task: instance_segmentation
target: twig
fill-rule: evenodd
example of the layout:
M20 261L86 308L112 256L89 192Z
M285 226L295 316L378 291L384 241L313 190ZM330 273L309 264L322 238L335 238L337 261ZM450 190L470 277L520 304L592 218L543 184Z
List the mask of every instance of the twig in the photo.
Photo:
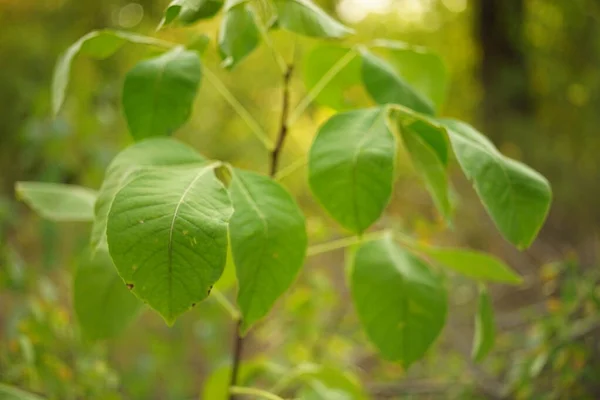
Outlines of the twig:
M230 391L229 400L235 400L236 398L235 393L232 389L236 386L238 379L239 369L243 352L243 348L244 342L243 338L240 333L242 323L242 319L240 318L237 323L234 332L233 349L234 347L233 356L233 362L231 375L230 382Z
M288 131L288 120L290 93L289 87L293 71L293 65L289 65L284 74L284 80L282 104L282 111L279 132L275 145L271 153L270 176L274 177L276 175L280 156Z

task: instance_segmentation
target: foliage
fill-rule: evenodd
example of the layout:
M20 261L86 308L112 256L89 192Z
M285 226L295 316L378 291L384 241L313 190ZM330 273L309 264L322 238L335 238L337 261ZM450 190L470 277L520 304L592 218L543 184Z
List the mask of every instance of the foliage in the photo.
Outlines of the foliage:
M89 33L72 45L57 62L52 88L53 110L58 114L65 98L74 57L81 53L101 60L111 55L126 42L149 46L160 52L139 62L125 76L122 93L123 112L134 144L124 149L110 164L98 194L84 187L22 182L17 185L21 198L44 217L56 221L93 221L91 244L95 259L76 271L74 291L78 320L88 339L106 339L117 335L139 315L140 299L172 325L177 318L209 297L220 303L238 324L230 381L224 392L276 398L275 392L289 390L306 398L361 398L364 392L353 375L325 365L304 365L288 371L268 367L267 381L273 384L270 391L239 385L243 380L242 337L262 320L297 278L306 256L320 253L310 246L305 213L278 179L278 163L290 126L315 100L344 111L333 115L320 126L308 155L308 178L313 195L336 223L354 235L340 247L357 244L356 252L348 257L348 285L358 317L366 335L384 359L398 362L405 369L424 357L439 337L446 321L448 285L440 265L482 282L520 283L520 277L501 261L481 252L422 245L391 226L378 233L370 230L382 220L396 183L397 144L402 142L444 220L452 221L449 172L454 158L502 235L519 249L529 248L545 221L552 197L548 180L529 167L502 154L486 137L465 122L438 117L438 110L444 98L447 76L439 58L429 50L390 40L314 49L315 53L328 55L326 60L311 54L304 65L307 93L294 110L290 110L290 80L297 66L278 53L270 38L273 31L284 30L293 38L343 39L354 33L309 0L272 0L266 16L258 12L253 1L243 0L211 1L175 0L166 8L160 28L176 23L186 26L222 13L217 44L222 68L232 71L263 43L272 50L283 79L282 115L277 138L270 139L221 82L216 84L270 153L269 177L219 160L211 160L169 136L188 122L204 75L213 82L216 78L193 43L174 43L126 32L105 30ZM495 341L490 299L482 288L474 348L474 359L482 360ZM229 252L238 287L237 307L232 305L218 284L228 264ZM349 105L345 100L344 90L358 84L368 96ZM288 385L295 379L302 383L290 389Z

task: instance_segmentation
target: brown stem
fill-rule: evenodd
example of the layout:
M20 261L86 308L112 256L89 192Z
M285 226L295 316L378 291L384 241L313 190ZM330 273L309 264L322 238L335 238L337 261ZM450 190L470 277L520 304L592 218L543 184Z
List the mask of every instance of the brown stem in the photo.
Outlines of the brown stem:
M239 367L241 362L243 350L243 346L244 342L243 338L240 334L240 332L242 321L240 318L237 323L234 331L234 335L233 348L234 348L233 355L233 363L229 388L237 385ZM229 399L231 400L235 400L235 395L230 392Z
M282 106L282 112L278 136L275 146L270 155L270 176L273 177L276 175L278 167L280 154L282 150L288 131L288 125L287 123L289 111L290 95L290 84L293 70L293 66L289 65L286 70L283 77L284 81L283 87ZM242 320L240 319L237 324L234 333L233 350L233 363L230 383L230 387L236 386L238 382L239 369L242 358L244 339L240 334ZM235 400L236 396L230 392L228 400Z
M288 123L287 123L289 111L290 95L290 88L289 88L293 70L293 66L289 65L284 75L284 80L282 100L282 111L279 132L275 146L271 153L270 176L274 177L278 169L279 159L288 131Z

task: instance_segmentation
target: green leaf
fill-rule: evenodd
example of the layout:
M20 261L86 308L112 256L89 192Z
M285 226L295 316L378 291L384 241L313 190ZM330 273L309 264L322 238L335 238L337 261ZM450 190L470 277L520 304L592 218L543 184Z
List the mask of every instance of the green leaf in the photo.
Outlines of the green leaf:
M336 110L346 110L360 106L366 106L364 91L361 78L361 62L354 49L331 45L317 46L306 56L303 69L305 85L309 91L318 90L315 101L323 105L328 106ZM338 70L321 88L316 85L322 85L323 79L334 69Z
M328 212L343 226L356 233L362 233L380 217L389 201L392 192L396 146L395 138L387 128L387 111L383 108L374 108L337 114L328 120L320 129L312 145L309 156L309 182L313 193Z
M182 47L178 47L157 57L142 61L127 73L124 84L122 99L124 113L132 136L137 140L158 136L166 136L171 134L189 119L194 101L202 76L200 58L195 51L186 50Z
M475 333L472 354L474 361L481 362L493 347L495 340L495 329L493 308L491 299L486 289L482 287L480 292L477 315L475 322Z
M0 399L3 400L42 400L42 398L30 393L28 393L17 388L6 385L0 383Z
M97 195L96 191L83 187L72 185L51 183L35 182L17 182L15 188L17 197L24 202L41 216L46 219L59 222L74 221L81 221L83 222L92 221L94 217L94 205Z
M443 120L442 123L447 127L450 140L459 163L467 178L472 181L476 192L501 233L519 248L523 249L530 246L543 224L549 210L552 195L549 183L542 175L521 163L510 159L502 155L489 140L469 125L465 123L453 120Z
M399 116L400 120L398 125L404 143L416 170L423 179L428 190L431 194L437 208L446 220L450 220L452 211L449 196L449 187L447 166L448 160L448 143L445 134L431 125L427 122L420 119L413 118L405 119Z
M432 260L446 267L454 270L470 278L482 281L486 281L517 285L523 282L522 277L515 272L503 262L497 258L485 253L475 251L459 249L431 247L419 245L418 251L429 257Z
M207 297L213 284L218 280L224 269L228 244L227 233L228 221L233 210L226 190L213 173L217 163L194 167L165 167L142 172L118 192L114 200L108 217L107 236L110 254L121 276L136 295L160 313L168 324L174 323L176 317Z
M85 336L93 340L99 340L111 338L117 336L127 328L139 314L142 304L135 296L130 293L117 271L107 252L98 252L92 257L86 258L84 262L80 264L74 278L73 291L75 312L80 325Z
M434 107L430 100L423 96L417 91L402 77L397 73L389 63L365 49L361 49L362 63L362 79L365 86L371 97L379 104L398 104L427 115L433 115L435 111Z
M343 38L353 33L353 30L345 26L334 19L327 14L310 0L274 0L274 3L278 17L278 26L284 29L298 34L312 37L329 38Z
M222 66L226 68L232 69L258 47L260 40L260 33L255 16L247 1L231 0L227 1L225 14L222 20L218 35L219 52L223 60Z
M439 335L444 325L447 309L446 291L440 279L434 275L424 261L398 247L393 240L388 236L380 240L367 242L360 247L356 254L351 279L351 292L359 318L369 338L375 345L386 360L399 361L406 368L422 357Z
M246 331L257 321L266 315L280 296L290 287L302 266L306 254L307 240L304 216L291 195L279 184L267 177L249 171L235 170L230 188L230 195L235 210L230 223L230 237L234 261L239 285L238 302L243 318L242 330Z
M198 21L198 20L211 18L217 14L223 6L224 2L223 0L173 0L165 10L163 19L160 23L158 29L173 22L175 19L184 25L189 25Z
M109 211L117 192L128 183L142 170L151 167L182 166L190 166L202 164L207 160L189 146L170 138L150 138L130 146L118 154L108 167L95 204L95 215L91 238L91 245L94 250L106 247L106 229Z
M411 45L403 42L390 40L375 40L372 47L385 49L387 58L392 66L405 80L425 97L432 100L438 110L441 108L445 101L448 89L448 73L444 63L440 56L425 47Z
M98 59L104 59L115 53L126 42L163 47L165 47L165 42L151 37L143 36L127 32L106 30L100 31L92 31L81 38L67 49L59 58L55 67L52 83L52 107L54 115L57 115L64 102L66 91L69 81L72 62L79 53L85 54Z

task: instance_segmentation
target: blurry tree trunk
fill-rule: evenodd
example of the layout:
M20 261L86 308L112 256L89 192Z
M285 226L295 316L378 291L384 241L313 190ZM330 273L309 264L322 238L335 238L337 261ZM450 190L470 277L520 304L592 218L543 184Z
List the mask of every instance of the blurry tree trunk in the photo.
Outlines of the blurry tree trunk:
M524 0L480 0L476 3L477 21L477 33L481 49L481 62L480 71L483 88L483 95L480 119L484 129L499 145L506 141L512 141L522 135L515 135L514 129L507 129L506 123L529 118L533 111L533 102L530 90L525 44L524 29L525 19Z

